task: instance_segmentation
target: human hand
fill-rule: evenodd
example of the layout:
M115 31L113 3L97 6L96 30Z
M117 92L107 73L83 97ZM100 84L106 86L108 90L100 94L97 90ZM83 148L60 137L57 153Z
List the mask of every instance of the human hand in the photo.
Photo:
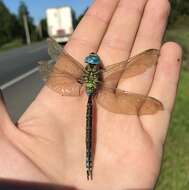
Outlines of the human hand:
M161 44L166 25L167 18L169 14L169 4L167 0L159 0L158 5L156 0L137 0L133 1L125 0L96 0L83 19L75 31L70 41L65 47L66 51L68 52L80 62L91 52L97 52L106 66L126 59L147 49L161 49L157 67L153 67L149 69L144 73L121 81L119 88L131 92L135 92L148 95L154 97L162 102L164 106L164 110L153 115L135 116L120 115L108 112L101 107L97 105L97 113L96 148L93 174L95 178L91 181L87 181L85 167L85 126L86 96L76 97L63 97L53 91L45 86L17 123L18 129L11 121L2 103L0 108L2 136L9 140L14 147L19 151L17 160L24 159L26 160L18 165L23 172L21 179L30 180L42 181L67 185L75 187L79 189L107 189L111 190L138 189L152 189L156 182L159 172L161 161L163 144L165 140L171 112L173 107L179 75L179 71L182 54L181 49L178 45L172 42L166 43L161 47ZM8 154L7 159L11 162L13 155Z

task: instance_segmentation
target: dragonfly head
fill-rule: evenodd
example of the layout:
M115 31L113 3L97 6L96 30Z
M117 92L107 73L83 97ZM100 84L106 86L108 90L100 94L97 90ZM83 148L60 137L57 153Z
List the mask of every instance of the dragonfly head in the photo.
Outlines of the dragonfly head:
M85 59L85 63L93 65L97 65L100 64L101 60L100 62L100 57L95 53L90 53L89 56L88 55Z

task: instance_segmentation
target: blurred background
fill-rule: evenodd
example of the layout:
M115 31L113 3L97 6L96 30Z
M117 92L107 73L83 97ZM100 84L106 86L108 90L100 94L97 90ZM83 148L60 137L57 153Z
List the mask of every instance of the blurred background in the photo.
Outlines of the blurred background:
M17 0L0 0L0 87L3 91L11 117L16 121L26 108L31 102L39 91L43 83L39 75L37 61L49 59L47 48L46 38L50 36L54 37L56 41L64 45L66 43L85 12L92 2L92 0L39 0L27 0L23 1ZM163 164L161 170L161 174L156 187L157 190L185 190L189 189L189 1L185 0L171 0L172 9L164 41L176 41L182 45L184 53L183 63L175 108L172 117L171 126L169 130L167 140L165 146L165 153L163 159Z

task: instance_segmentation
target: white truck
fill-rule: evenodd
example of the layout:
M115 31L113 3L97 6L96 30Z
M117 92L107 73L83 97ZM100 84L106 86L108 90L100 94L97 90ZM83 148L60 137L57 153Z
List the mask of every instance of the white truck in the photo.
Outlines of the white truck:
M63 6L65 7L54 8L50 8L46 10L47 24L48 28L48 32L49 36L54 38L58 43L63 43L67 42L74 29L73 22L74 24L73 10L68 6Z

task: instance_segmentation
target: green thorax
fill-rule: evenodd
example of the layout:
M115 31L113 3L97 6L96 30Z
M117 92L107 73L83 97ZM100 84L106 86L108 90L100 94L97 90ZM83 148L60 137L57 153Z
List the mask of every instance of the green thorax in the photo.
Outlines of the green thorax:
M89 64L85 67L84 75L83 78L86 85L86 92L88 96L91 95L93 95L96 91L97 90L100 78L100 70L99 65L95 65Z

